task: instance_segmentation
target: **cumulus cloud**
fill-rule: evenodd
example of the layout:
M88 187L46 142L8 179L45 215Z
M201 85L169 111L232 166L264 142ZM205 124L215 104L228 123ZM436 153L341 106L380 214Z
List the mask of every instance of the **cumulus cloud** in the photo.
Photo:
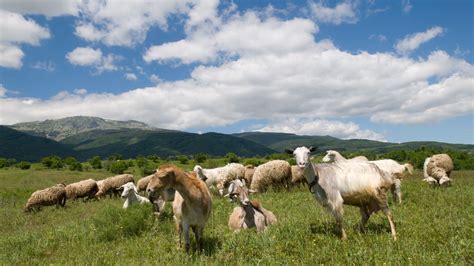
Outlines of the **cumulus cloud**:
M422 44L429 41L434 38L440 35L445 31L442 27L437 26L431 28L424 32L421 32L408 35L404 38L396 43L394 47L399 54L408 54L419 47Z
M156 84L162 82L162 80L158 75L154 74L152 74L151 76L150 74L149 80L154 83Z
M309 5L312 17L319 22L338 25L344 23L353 23L357 22L358 18L355 10L356 8L355 4L351 4L350 2L343 2L338 4L333 8L326 6L321 2L309 2Z
M3 85L4 84L0 84L0 97L4 97L6 95L7 91L6 87L5 89Z
M95 49L88 47L78 47L73 50L66 55L66 59L73 65L86 66L91 66L96 68L98 75L104 71L114 71L119 69L114 63L122 58L121 57L111 54L104 56L100 49Z
M23 51L20 49L20 45L24 44L35 45L39 45L41 40L50 38L50 34L48 29L40 26L33 20L25 18L21 15L0 9L0 66L11 68L21 68L22 64L22 59L24 55Z
M79 0L45 0L37 1L31 0L27 1L9 0L0 0L0 5L2 9L17 13L24 15L43 15L49 17L68 15L78 15L78 8L81 1Z
M133 81L137 80L137 76L133 73L125 73L124 76L127 80Z
M367 139L381 141L386 141L383 135L374 131L361 129L360 126L352 122L345 122L328 120L314 119L315 120L307 119L288 119L282 121L276 122L255 130L255 131L266 132L273 132L292 133L300 135L328 135L344 139Z

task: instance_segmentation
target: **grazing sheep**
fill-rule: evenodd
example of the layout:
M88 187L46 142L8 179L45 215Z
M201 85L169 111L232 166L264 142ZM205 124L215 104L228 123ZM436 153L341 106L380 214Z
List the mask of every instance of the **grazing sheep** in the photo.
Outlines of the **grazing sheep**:
M322 161L326 163L338 162L342 162L353 161L353 162L360 161L368 161L368 159L364 156L357 156L353 158L349 159L347 159L344 157L338 152L334 150L328 150L327 152L326 150L326 154L323 158Z
M179 238L179 245L181 248L181 236L184 231L185 245L185 249L189 254L190 246L190 236L189 231L191 227L194 232L198 250L201 250L201 243L203 234L203 230L210 216L212 205L211 196L207 185L194 173L187 173L181 169L173 165L161 166L154 175L148 185L147 192L150 197L156 197L162 193L165 189L172 188L177 191L174 198L173 205L173 209L174 217Z
M290 164L286 161L282 160L273 160L261 165L256 168L250 188L255 191L259 192L263 192L270 186L274 185L279 186L283 186L288 188L288 186L291 181L291 168Z
M450 185L451 183L450 175L454 168L453 162L449 155L445 154L436 154L426 159L424 165L424 177L425 175L424 181L425 181L433 185Z
M244 178L249 187L252 182L253 177L255 170L255 166L250 164L245 166L245 171Z
M393 197L394 201L397 201L400 205L402 202L401 179L407 175L405 174L413 174L413 166L409 163L401 165L394 160L390 159L384 159L380 160L370 161L379 167L383 171L387 173L392 179L393 183L391 190Z
M295 185L300 184L306 182L306 180L304 176L304 171L297 166L296 165L292 165L291 168L291 183Z
M113 176L97 182L98 183L98 187L99 189L95 196L96 198L100 198L105 195L109 193L110 197L114 194L118 193L119 188L123 185L129 182L130 182L134 183L134 179L132 175L128 174L123 174L121 175Z
M41 206L52 206L50 205L64 206L66 202L66 193L65 184L60 183L45 189L36 191L32 193L25 206L23 211L28 212L34 210L40 210Z
M134 184L133 182L129 182L119 187L124 190L123 191L121 195L121 197L126 199L123 205L124 210L125 209L129 207L129 205L136 203L144 204L145 203L150 203L150 200L144 197L139 195L137 189Z
M230 229L236 232L241 229L256 228L258 232L263 231L269 226L277 222L275 215L270 211L264 209L258 201L250 201L248 197L251 191L246 187L245 180L235 180L230 183L227 196L233 201L238 203L240 207L235 207L229 218L228 225Z
M87 199L91 199L95 197L95 195L98 191L98 186L95 180L91 179L86 179L88 180L84 180L74 183L70 184L65 187L66 193L68 199L72 199L74 200L78 198L82 198L87 197Z
M232 180L239 179L243 179L245 175L245 168L242 164L234 163L230 163L225 166L212 169L205 169L198 165L195 166L193 170L209 187L214 186L218 189L219 195L223 196L224 190Z
M287 152L294 155L298 166L304 170L304 174L308 184L310 192L314 195L315 199L335 217L342 239L346 239L347 236L343 228L343 204L356 206L360 207L361 218L360 229L364 230L366 224L371 214L381 209L387 217L390 224L392 237L396 241L396 233L392 215L387 203L387 192L393 184L391 178L382 171L374 164L367 162L347 162L331 164L326 163L318 164L312 164L310 160L311 153L316 149L313 148L299 147L294 150L287 150Z
M149 175L138 180L137 184L137 188L138 192L145 191L146 191L147 186L149 182L153 176L153 174L151 175Z

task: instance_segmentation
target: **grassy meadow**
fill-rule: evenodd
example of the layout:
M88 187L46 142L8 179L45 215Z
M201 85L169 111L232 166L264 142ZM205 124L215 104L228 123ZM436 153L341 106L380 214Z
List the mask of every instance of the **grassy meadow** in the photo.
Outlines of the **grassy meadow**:
M262 202L264 207L274 212L278 219L278 224L261 234L251 230L233 234L227 227L227 220L235 205L214 195L212 216L204 232L204 252L188 255L177 247L171 204L167 204L165 212L159 219L153 216L150 206L134 206L126 210L122 210L123 199L115 198L88 202L68 201L65 208L47 207L36 213L23 213L23 207L31 192L64 181L68 183L88 178L100 179L113 175L103 170L77 172L40 169L34 168L29 170L0 169L0 265L21 264L161 264L171 265L184 263L199 264L393 264L434 265L458 264L473 265L474 258L474 171L457 171L453 173L453 186L448 188L431 188L421 181L421 171L403 181L404 205L391 204L398 232L398 242L391 241L389 224L381 212L372 216L368 223L366 233L360 233L356 227L360 218L358 208L345 206L345 225L349 240L339 241L334 228L334 220L312 197L306 187L295 188L288 192L272 192L252 195Z

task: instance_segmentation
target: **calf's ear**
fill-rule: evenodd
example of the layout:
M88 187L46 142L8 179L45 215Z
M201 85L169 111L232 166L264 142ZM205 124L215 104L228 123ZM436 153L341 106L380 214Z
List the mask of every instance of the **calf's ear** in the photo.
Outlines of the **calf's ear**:
M312 147L309 147L310 152L315 152L317 149L317 147L310 146Z
M288 154L293 154L294 150L292 149L285 149L285 152Z

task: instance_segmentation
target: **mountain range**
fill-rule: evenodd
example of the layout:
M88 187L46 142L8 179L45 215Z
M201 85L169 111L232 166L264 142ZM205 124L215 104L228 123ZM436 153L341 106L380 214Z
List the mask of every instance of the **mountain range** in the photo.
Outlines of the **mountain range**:
M474 155L474 145L433 142L408 142L399 144L359 139L343 140L329 136L302 136L293 134L281 133L249 132L234 134L208 133L200 134L156 128L138 121L119 121L87 116L79 116L45 121L21 123L9 126L0 126L0 157L31 161L37 161L46 155L73 156L82 160L98 155L104 158L115 152L121 154L126 158L154 154L164 157L184 154L189 155L204 153L215 156L222 156L230 152L247 157L281 152L285 149L303 145L308 146L317 146L321 152L330 149L342 151L353 151L360 150L378 153L382 153L402 149L409 150L418 148L422 146L467 151Z

